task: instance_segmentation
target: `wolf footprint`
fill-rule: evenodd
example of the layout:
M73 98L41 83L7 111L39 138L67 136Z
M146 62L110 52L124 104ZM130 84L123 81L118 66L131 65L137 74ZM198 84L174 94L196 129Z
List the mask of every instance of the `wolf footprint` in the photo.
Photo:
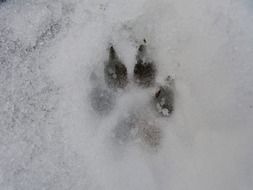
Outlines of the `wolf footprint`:
M113 46L109 47L109 54L108 59L105 63L104 68L104 85L95 85L91 93L91 106L98 114L103 115L109 114L114 109L114 105L117 104L116 95L118 93L118 89L124 89L129 83L127 68L119 57ZM143 111L145 113L147 109L151 110L152 106L147 107L138 109L140 110L132 112L128 110L130 114L126 117L120 116L118 122L112 131L114 138L121 142L126 143L130 141L140 140L149 146L156 147L160 144L161 136L161 129L158 124L152 121L152 117L157 117L156 113L154 116L142 114ZM156 67L153 61L149 56L147 52L146 41L138 47L136 58L136 63L133 72L134 76L133 80L135 84L145 90L146 88L155 87L155 81L157 72ZM152 98L149 105L153 105L155 112L162 116L167 117L173 113L174 109L174 79L168 77L163 85L159 86L158 89ZM127 94L127 91L123 91L122 94Z

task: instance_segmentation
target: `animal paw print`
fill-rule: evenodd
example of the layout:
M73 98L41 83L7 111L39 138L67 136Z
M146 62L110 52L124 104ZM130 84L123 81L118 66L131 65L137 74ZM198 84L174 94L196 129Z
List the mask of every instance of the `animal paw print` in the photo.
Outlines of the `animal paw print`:
M117 104L119 94L121 96L128 93L132 90L139 89L145 90L146 89L155 89L153 96L151 95L148 103L144 106L135 106L134 110L129 109L126 113L118 114L116 118L118 120L112 132L114 139L121 143L140 141L152 147L157 147L160 143L162 135L161 133L161 129L157 123L157 119L160 120L165 117L169 117L174 111L174 92L175 86L174 79L168 76L163 85L157 85L156 82L157 69L152 59L148 55L147 50L146 40L137 48L136 61L133 73L133 79L128 79L128 75L127 68L121 60L112 45L109 49L109 54L108 59L105 63L104 68L104 78L102 83L93 72L91 76L91 81L93 81L93 89L91 90L90 97L91 106L96 114L105 117L112 112ZM134 87L130 85L133 83Z

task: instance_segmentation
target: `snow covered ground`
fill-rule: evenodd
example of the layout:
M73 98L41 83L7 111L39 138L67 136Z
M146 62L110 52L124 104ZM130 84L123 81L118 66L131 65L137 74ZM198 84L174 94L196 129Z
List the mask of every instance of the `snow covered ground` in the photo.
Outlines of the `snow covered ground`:
M143 190L251 190L253 186L253 30L253 3L249 0L127 0L8 0L4 2L0 1L0 190ZM120 57L128 68L130 80L135 62L136 48L143 38L147 40L158 69L158 82L162 80L169 74L176 78L176 100L175 111L170 118L148 118L157 121L162 129L161 145L154 150L134 141L119 143L115 142L112 135L116 125L127 113L140 107L152 96L153 91L138 88L131 84L129 88L117 96L115 108L107 116L98 116L91 108L88 95L91 89L90 74L94 71L103 74L103 65L108 56L107 48L109 43L113 43ZM147 106L143 114L148 110Z

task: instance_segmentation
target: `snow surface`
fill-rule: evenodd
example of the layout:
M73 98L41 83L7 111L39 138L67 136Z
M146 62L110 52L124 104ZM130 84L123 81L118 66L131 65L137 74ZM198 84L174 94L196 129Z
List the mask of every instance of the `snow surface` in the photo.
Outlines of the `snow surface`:
M148 190L251 190L253 186L253 64L253 5L251 0L128 0L8 0L0 3L0 190ZM155 151L136 142L117 144L112 141L112 132L116 124L131 111L143 106L152 95L154 91L140 89L131 84L126 91L120 92L116 100L117 104L110 114L102 117L95 114L89 103L88 93L92 87L89 78L92 71L102 72L107 53L108 44L113 43L120 57L126 65L129 71L133 70L137 45L145 37L151 49L151 54L158 67L158 81L162 81L169 73L176 78L176 102L175 111L170 118L147 118L156 121L162 128L162 143Z

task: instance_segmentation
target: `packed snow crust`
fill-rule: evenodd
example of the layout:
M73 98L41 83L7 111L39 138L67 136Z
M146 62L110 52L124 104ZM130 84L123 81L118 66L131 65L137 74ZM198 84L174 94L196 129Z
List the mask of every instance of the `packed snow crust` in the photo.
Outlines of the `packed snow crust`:
M253 186L253 71L253 3L249 0L154 0L7 0L0 2L0 190L169 190L251 190ZM120 91L117 95L114 108L106 115L101 116L95 113L90 104L89 93L93 87L89 77L94 70L103 79L103 66L107 58L109 44L113 44L127 68L131 81L137 47L144 37L147 40L152 58L157 65L158 71L157 82L161 82L169 75L174 76L176 85L175 110L169 118L157 117L150 112L148 102L154 93L154 89L142 89L130 83L126 90ZM134 112L139 117L143 117L147 125L157 125L161 130L161 144L154 149L134 139L119 143L115 136L118 124Z

